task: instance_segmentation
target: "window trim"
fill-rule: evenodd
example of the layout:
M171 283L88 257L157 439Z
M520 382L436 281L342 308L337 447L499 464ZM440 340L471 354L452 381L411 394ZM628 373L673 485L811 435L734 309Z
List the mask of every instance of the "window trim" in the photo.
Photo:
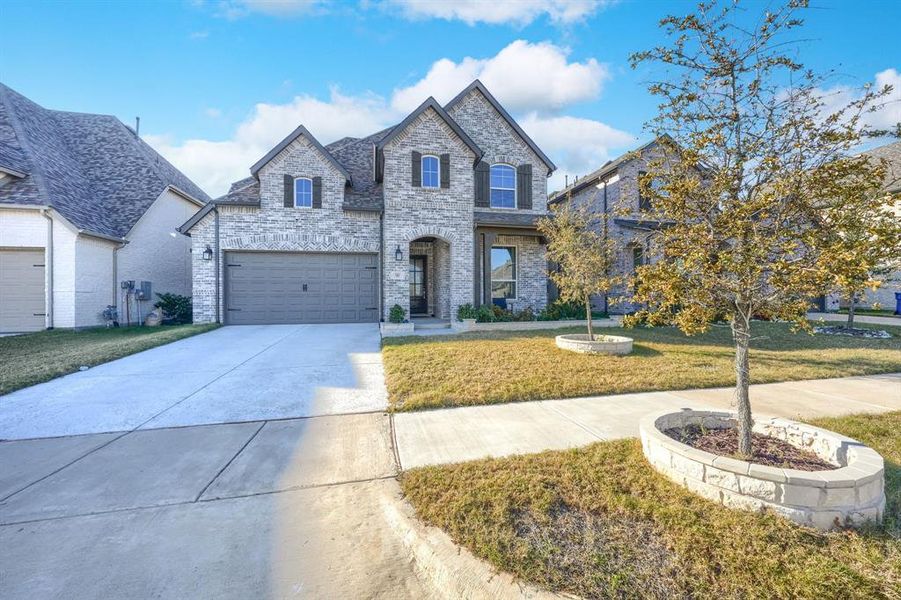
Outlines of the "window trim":
M514 296L505 300L514 301L518 300L519 290L518 279L519 281L519 269L518 246L513 244L495 244L491 246L491 250L496 249L513 249L513 279L503 279L495 280L493 273L493 268L490 263L491 255L489 251L489 262L488 269L490 276L489 286L493 289L493 284L497 281L499 283L514 283ZM492 289L489 289L490 297L493 303L494 298Z
M489 208L503 210L514 210L518 207L517 186L517 178L518 174L515 166L508 163L498 162L490 165L489 172ZM513 206L511 207L493 205L491 192L495 189L509 191L511 188L494 187L491 183L491 170L497 166L509 167L513 172L513 185L512 189L513 193Z
M420 187L426 189L432 190L441 188L441 163L440 156L433 154L424 154L421 155L420 162ZM436 186L425 185L424 178L424 162L426 158L431 158L435 159L437 168L436 179Z
M313 205L313 178L305 176L294 177L294 208L308 209L312 209ZM309 206L303 205L298 205L298 194L297 183L302 180L308 181L310 186L310 202Z

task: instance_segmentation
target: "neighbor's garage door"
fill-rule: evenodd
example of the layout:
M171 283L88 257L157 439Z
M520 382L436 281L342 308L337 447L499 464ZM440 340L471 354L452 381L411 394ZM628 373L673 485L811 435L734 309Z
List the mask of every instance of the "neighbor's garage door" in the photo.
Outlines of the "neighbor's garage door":
M44 250L5 250L0 250L0 332L21 332L42 330L45 326L45 267Z
M363 254L276 253L272 252L227 252L226 257L226 323L233 324L376 322L378 318L377 273L377 254Z

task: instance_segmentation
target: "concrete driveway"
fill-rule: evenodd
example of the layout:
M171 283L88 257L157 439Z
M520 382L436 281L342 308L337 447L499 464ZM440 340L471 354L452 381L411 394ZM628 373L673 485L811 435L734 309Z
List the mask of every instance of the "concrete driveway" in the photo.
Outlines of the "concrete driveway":
M387 403L380 352L380 339L377 324L352 324L344 325L280 325L227 327L162 346L0 397L0 439L21 439L217 423L252 421L384 410Z
M0 443L0 598L428 598L415 573L412 558L383 509L400 498L396 463L380 359L376 326L316 326L229 327L184 340L0 398L0 437L15 438Z

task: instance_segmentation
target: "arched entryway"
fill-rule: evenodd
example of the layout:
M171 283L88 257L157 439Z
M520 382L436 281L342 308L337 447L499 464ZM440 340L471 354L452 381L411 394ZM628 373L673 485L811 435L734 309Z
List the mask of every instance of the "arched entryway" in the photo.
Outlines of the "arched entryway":
M409 315L414 318L425 318L450 319L451 315L450 281L451 275L451 247L449 242L438 236L422 236L409 242L408 254L409 258L408 281L409 295Z

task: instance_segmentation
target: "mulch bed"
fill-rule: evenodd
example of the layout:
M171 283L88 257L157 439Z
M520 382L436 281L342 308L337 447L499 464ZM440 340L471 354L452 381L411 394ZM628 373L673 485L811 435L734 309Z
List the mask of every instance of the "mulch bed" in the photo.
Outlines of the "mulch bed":
M850 328L843 326L822 326L814 328L814 332L818 334L835 335L874 339L888 339L893 336L885 330L878 330L858 328Z
M752 447L753 457L751 462L761 465L795 469L805 471L833 470L839 467L821 458L811 451L800 449L780 439L752 432ZM717 455L735 458L738 453L738 430L733 428L719 429L704 429L697 425L690 425L684 428L674 428L663 431L666 435L691 447Z

